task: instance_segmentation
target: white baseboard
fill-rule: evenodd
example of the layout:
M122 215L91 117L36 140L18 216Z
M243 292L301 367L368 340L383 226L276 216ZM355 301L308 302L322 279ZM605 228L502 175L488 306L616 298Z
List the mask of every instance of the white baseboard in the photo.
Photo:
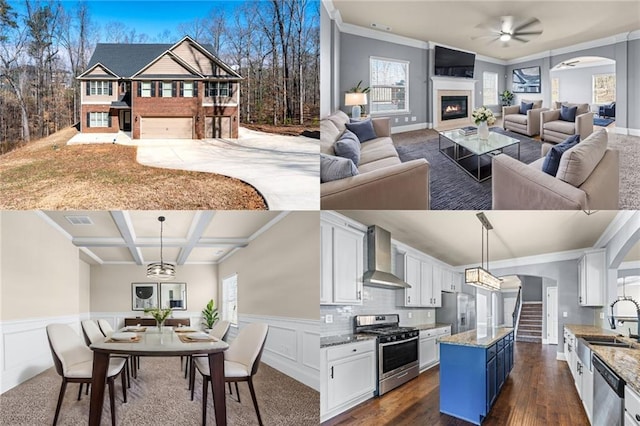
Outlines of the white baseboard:
M640 136L640 129L616 127L614 131L615 131L616 134L626 135L635 136Z
M28 380L53 366L53 361L46 333L46 326L50 324L68 324L80 335L80 321L88 318L89 313L77 314L79 315L32 318L4 321L0 322L0 354L1 380L0 393L3 393Z
M566 357L565 356L564 352L558 352L557 355L556 359L562 361L567 361Z
M429 128L429 123L419 123L415 124L412 124L400 126L397 126L391 127L391 133L393 134L406 132L411 131L420 130Z
M269 330L262 359L266 364L318 391L320 387L320 356L319 352L320 344L320 325L319 320L313 320L257 315L241 315L238 320L240 329L250 323L261 322L269 325ZM228 340L232 341L234 336L230 336Z

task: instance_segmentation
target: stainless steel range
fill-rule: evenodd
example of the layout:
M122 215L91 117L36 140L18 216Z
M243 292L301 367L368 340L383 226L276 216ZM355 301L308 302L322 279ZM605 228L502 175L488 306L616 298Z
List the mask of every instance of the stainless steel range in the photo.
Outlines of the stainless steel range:
M378 381L377 394L381 395L403 384L419 375L419 330L407 327L399 327L399 315L395 314L388 315L359 315L354 318L356 333L364 333L377 335L378 361Z

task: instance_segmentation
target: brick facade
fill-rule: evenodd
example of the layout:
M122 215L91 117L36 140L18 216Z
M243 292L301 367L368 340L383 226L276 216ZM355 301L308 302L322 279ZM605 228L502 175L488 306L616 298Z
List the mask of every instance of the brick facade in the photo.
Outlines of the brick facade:
M94 105L90 104L81 106L81 121L80 119L81 131L84 133L117 133L119 130L119 116L118 111L110 108L110 105ZM111 127L90 127L88 123L88 119L87 115L92 112L109 112L111 119ZM85 85L88 82L84 82Z

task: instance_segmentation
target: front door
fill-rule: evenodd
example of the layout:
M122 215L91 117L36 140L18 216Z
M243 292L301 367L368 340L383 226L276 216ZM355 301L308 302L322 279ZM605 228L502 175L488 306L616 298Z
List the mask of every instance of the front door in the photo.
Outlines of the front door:
M120 120L120 130L125 131L131 131L131 111L129 110L123 110L125 111L120 111L119 122Z

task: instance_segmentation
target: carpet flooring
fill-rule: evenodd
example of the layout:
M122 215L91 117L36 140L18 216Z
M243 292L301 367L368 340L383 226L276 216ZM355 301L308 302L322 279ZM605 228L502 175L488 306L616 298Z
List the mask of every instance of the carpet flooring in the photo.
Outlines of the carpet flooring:
M479 183L470 176L451 160L438 150L438 137L433 131L425 142L425 133L419 130L420 134L412 135L407 134L419 132L409 132L394 136L394 143L398 139L402 143L396 143L396 148L402 162L420 158L425 158L430 164L431 208L435 210L489 210L492 206L492 196L491 179ZM491 131L502 133L520 140L520 160L528 164L540 158L541 142L497 127L492 127ZM513 146L505 149L506 154L517 158L517 147ZM421 140L409 140L416 137Z
M202 383L196 371L195 400L191 401L186 381L180 367L180 358L142 358L138 378L131 381L131 388L127 390L128 403L123 404L119 377L115 388L116 400L116 419L118 425L201 425L201 401ZM262 363L254 380L255 389L264 425L319 425L319 393ZM61 380L52 368L1 395L0 396L0 424L18 426L52 424ZM78 384L68 384L58 423L60 425L76 425L87 424L89 411L89 396L83 395L81 401L77 401ZM228 393L226 399L228 425L258 425L247 383L239 383L241 403ZM213 404L209 387L207 415L207 424L215 424ZM108 392L105 388L105 403L103 411L102 424L110 424Z
M605 127L609 125L615 121L615 119L608 118L604 118L594 117L593 122L594 125L598 126Z

